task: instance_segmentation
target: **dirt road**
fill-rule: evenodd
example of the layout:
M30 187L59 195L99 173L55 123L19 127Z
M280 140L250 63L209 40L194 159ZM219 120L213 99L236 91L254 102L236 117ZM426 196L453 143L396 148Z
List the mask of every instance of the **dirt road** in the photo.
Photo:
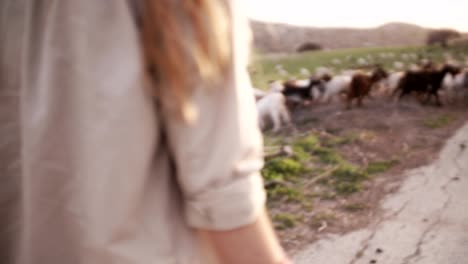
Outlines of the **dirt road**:
M338 264L355 264L368 263L391 264L468 264L468 125L464 125L447 143L441 152L438 160L431 165L406 172L410 175L402 185L398 192L386 198L381 205L385 212L368 227L342 236L333 235L314 243L295 255L295 261L299 264L313 264L317 263Z

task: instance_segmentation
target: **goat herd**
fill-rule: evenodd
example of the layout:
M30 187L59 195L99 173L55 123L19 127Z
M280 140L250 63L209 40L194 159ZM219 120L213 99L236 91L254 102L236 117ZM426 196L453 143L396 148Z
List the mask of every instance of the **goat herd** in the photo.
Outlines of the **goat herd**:
M446 63L442 65L438 65L426 60L420 63L417 69L413 68L406 71L397 71L389 73L378 64L367 70L344 70L341 74L333 76L326 68L321 68L315 74L306 80L270 81L269 89L265 91L252 88L256 99L260 126L263 130L270 120L273 125L273 131L278 131L282 124L291 122L289 111L301 105L306 105L312 103L328 103L333 100L344 101L347 109L351 108L354 102L362 107L364 97L383 96L400 99L410 94L416 94L422 103L430 103L433 98L438 106L442 105L439 93L443 91L446 100L454 100L468 93L468 69L452 63Z

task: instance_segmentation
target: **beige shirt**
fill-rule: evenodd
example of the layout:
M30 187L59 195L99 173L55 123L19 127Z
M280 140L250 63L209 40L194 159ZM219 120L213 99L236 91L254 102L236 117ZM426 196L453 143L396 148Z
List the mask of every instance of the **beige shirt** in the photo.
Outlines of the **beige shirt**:
M194 229L229 230L252 223L264 207L265 195L259 171L263 164L261 135L257 127L255 104L246 68L248 49L247 23L236 5L232 7L233 38L235 49L230 76L221 87L206 90L201 82L195 90L194 100L199 112L199 120L191 126L180 122L155 107L153 99L145 93L145 81L137 30L132 10L125 0L65 0L59 1L1 0L0 6L0 263L24 264L97 264L204 263ZM161 139L161 130L166 132L168 140ZM173 160L175 171L170 168Z

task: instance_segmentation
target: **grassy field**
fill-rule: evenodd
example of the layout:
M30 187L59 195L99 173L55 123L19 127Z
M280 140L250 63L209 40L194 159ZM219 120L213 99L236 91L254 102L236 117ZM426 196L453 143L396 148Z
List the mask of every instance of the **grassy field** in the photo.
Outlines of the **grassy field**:
M468 46L460 48L453 48L446 50L439 47L414 47L392 48L376 48L354 49L324 51L287 55L267 55L255 54L252 63L249 68L254 86L261 89L266 89L269 80L273 80L293 78L305 78L300 73L301 68L308 69L312 74L317 67L324 66L333 68L336 72L358 66L358 59L363 58L371 64L381 64L387 69L393 69L393 62L398 61L403 62L407 66L418 61L416 57L404 59L401 55L408 54L420 55L426 58L441 62L449 53L453 58L463 62L467 62ZM285 70L289 73L287 76L280 75L276 69L276 65L282 65ZM390 53L394 56L386 57L381 56L386 53ZM333 63L334 60L339 60L341 64Z

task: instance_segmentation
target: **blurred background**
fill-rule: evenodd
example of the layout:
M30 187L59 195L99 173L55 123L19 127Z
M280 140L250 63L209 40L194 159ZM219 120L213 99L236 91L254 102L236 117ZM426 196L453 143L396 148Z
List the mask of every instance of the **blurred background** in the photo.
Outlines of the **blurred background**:
M283 244L292 255L298 254L297 263L378 263L427 263L459 263L463 251L462 234L468 232L468 228L460 227L448 242L427 239L427 231L441 220L461 224L468 216L447 217L442 208L448 193L453 201L468 201L468 197L462 192L441 192L447 182L460 180L459 168L453 165L454 154L447 155L447 148L458 148L459 142L446 143L455 135L467 138L468 104L468 22L466 15L468 2L460 0L434 1L365 1L256 0L246 2L254 37L253 59L249 68L257 98L257 106L260 117L265 123L264 127L266 164L263 172L268 192L268 207ZM384 77L372 83L369 94L364 97L363 106L346 107L353 80L373 76L379 67L386 72ZM408 198L402 199L401 190L411 182L418 181L412 170L424 167L433 172L421 176L436 180L430 186L423 184L413 186ZM424 99L435 86L441 103ZM275 115L280 116L285 111L292 120L284 119L279 128L275 126ZM287 111L282 110L282 102L272 96L276 91L284 94ZM386 214L403 215L405 219L386 220ZM447 226L442 226L434 236L444 237ZM412 90L411 95L398 98L403 89ZM398 200L392 206L382 207L390 199ZM436 82L428 83L421 81L427 75ZM449 65L457 69L450 73L443 69ZM447 212L459 210L448 203ZM434 166L447 166L442 174ZM419 80L405 86L409 77ZM444 261L438 262L435 255L444 256ZM393 229L396 222L403 227L397 230ZM425 89L414 91L419 84ZM373 241L374 236L380 237L380 241ZM428 251L421 241L427 242ZM309 88L310 94L301 92ZM428 198L423 193L434 194ZM424 259L425 254L434 255Z

